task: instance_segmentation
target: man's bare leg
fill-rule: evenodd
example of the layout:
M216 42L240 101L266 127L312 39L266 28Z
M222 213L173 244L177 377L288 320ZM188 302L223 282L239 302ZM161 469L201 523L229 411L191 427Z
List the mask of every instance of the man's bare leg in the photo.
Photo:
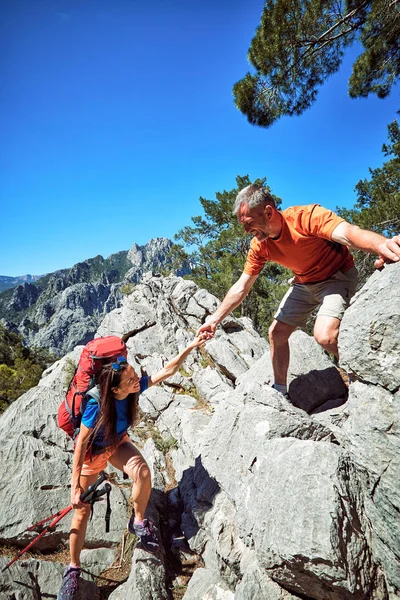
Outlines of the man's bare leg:
M314 327L314 337L316 340L322 347L326 351L333 354L337 359L339 358L338 345L338 340L340 324L340 320L338 318L326 316L317 316Z
M270 350L274 376L274 384L287 386L287 376L290 354L288 341L290 336L296 328L296 326L289 325L280 321L274 320L269 328Z

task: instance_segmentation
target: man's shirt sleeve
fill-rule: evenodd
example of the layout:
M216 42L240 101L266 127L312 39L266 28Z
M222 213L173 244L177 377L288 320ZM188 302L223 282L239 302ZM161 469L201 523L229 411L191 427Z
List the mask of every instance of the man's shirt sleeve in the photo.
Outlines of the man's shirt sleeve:
M345 220L332 211L317 204L309 206L310 210L304 212L302 220L302 227L305 233L311 235L329 240L332 240L332 233L337 226Z
M263 255L261 251L260 242L254 237L251 242L249 251L246 260L243 272L249 275L254 276L259 274L267 261L267 257Z

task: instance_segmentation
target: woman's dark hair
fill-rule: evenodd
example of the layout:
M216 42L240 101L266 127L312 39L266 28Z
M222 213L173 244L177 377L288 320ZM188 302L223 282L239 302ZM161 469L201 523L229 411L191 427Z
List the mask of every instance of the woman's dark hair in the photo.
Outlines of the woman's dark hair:
M122 375L128 363L121 363L119 371L114 371L111 363L103 366L96 376L96 382L99 388L100 396L99 409L99 417L93 432L94 437L101 428L104 438L110 442L110 445L116 446L118 442L118 438L116 426L117 424L117 414L114 396L112 392L112 388L119 387ZM136 419L137 407L139 393L133 393L128 396L128 421L132 427Z

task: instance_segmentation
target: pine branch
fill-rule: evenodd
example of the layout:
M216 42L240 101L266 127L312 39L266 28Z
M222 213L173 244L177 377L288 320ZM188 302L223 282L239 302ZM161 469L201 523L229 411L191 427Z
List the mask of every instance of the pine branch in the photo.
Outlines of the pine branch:
M337 39L346 35L355 29L359 27L359 24L354 24L350 29L338 34L333 38L330 38L317 48L314 48L310 45L300 57L285 70L279 79L284 80L291 71L296 67L309 55L311 56L318 52L332 40ZM343 17L327 30L317 38L314 45L320 43L332 32L355 16L370 3L370 0L365 0L360 6ZM264 88L259 94L260 98L265 95L276 86L271 86L268 88ZM393 0L393 3L396 3L400 0Z

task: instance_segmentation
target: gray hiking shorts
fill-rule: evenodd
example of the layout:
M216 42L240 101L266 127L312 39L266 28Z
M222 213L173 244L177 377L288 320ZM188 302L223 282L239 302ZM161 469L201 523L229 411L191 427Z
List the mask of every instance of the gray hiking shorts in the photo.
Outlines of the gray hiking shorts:
M316 316L327 316L336 318L341 320L345 311L348 306L351 299L355 292L358 278L358 270L354 267L345 272L339 271L332 275L331 278L322 282L307 284L292 284L290 288L282 300L274 317L277 320L296 327L305 327L307 319L318 306L320 307Z

